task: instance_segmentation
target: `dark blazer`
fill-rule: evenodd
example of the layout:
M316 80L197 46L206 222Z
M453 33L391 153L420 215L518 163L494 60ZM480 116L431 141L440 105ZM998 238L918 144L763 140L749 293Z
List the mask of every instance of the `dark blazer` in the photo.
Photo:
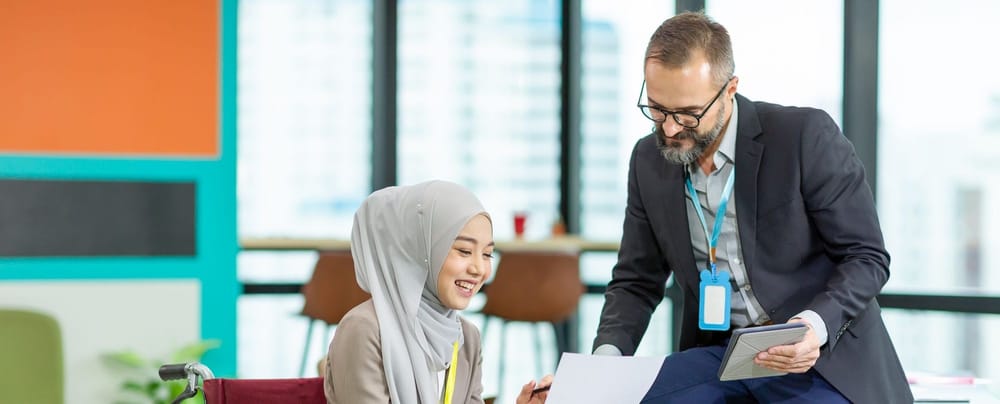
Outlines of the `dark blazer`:
M787 107L752 101L736 94L739 109L735 157L736 171L735 196L740 240L744 261L755 295L772 320L778 324L806 309L815 311L825 322L829 337L814 368L851 401L861 403L913 402L906 379L874 299L889 277L889 256L885 249L872 194L862 166L852 146L825 112L816 109ZM628 177L628 198L619 257L606 293L606 300L594 347L610 343L627 355L633 354L647 328L651 313L663 298L666 280L673 274L683 293L683 313L679 349L720 343L728 333L700 331L698 327L698 267L694 258L687 218L683 166L669 163L659 154L653 134L639 140L632 153Z
M328 404L390 403L390 398L386 378L382 364L381 348L379 327L373 302L370 298L347 313L336 328L336 332L329 349L324 377L324 386ZM464 342L459 352L453 403L483 404L481 374L482 357L479 331L476 326L461 318Z

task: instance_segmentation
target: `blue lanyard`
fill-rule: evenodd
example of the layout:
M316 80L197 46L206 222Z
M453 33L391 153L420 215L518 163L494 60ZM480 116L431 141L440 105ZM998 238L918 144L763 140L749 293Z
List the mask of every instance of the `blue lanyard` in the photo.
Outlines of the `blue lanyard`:
M685 180L688 191L691 196L691 200L704 231L708 245L708 251L709 263L713 278L717 275L715 253L718 240L725 217L726 208L734 185L735 177L735 167L733 167L728 178L720 200L718 210L715 219L712 233L710 237L709 235L703 211L701 207L697 192L690 179L690 174L685 171Z

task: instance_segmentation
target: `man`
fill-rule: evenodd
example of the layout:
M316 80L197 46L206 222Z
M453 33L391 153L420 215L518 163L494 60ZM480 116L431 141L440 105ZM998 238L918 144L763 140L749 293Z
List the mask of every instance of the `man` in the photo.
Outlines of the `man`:
M645 96L640 94L639 107L654 124L654 132L637 142L630 160L627 207L619 258L613 272L594 345L596 354L633 354L647 328L651 313L663 298L665 284L671 273L683 292L683 310L680 351L668 357L644 402L799 401L877 403L912 402L912 395L874 299L889 277L889 254L885 251L872 195L862 165L832 119L823 111L750 101L738 93L730 39L724 27L700 13L683 13L665 21L650 38L645 60ZM732 329L784 322L805 323L809 328L802 342L769 348L754 359L758 365L789 373L783 376L721 382L717 374ZM729 277L729 301L701 295L700 271L712 268ZM721 308L730 318L715 332L704 311ZM700 298L713 301L700 309ZM736 183L726 189L731 175Z

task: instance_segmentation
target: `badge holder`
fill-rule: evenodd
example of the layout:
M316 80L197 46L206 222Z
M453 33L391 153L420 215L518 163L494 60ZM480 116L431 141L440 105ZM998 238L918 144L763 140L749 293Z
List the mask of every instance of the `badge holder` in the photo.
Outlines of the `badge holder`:
M706 269L700 272L699 315L699 329L713 331L727 331L730 327L730 309L731 289L728 272L711 271Z
M721 232L727 206L734 184L735 168L730 173L718 207L711 236L709 236L707 225L701 206L697 201L697 192L692 183L689 176L685 176L685 182L693 205L705 235L708 249L708 259L709 269L700 271L699 300L699 328L708 331L726 331L730 328L731 288L729 281L731 275L726 271L718 273L716 263L716 246Z

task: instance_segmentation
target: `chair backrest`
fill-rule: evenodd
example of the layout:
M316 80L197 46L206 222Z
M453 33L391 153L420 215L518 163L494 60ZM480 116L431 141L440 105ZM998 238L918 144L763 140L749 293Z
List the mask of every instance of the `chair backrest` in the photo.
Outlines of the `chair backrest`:
M274 379L208 379L203 382L203 387L207 403L214 404L326 404L322 377L312 378Z
M495 316L512 321L557 322L564 320L574 312L584 291L579 272L579 256L578 252L546 251L507 251L501 253L496 275L493 280L485 289L486 303L482 310L483 314Z
M0 403L17 403L60 404L64 402L63 349L59 325L53 317L42 313L23 310L0 309Z
M313 319L319 319L328 324L337 324L349 310L368 299L370 295L358 286L355 275L353 259L349 251L327 251L320 254L309 282L302 287L305 302L301 314Z

